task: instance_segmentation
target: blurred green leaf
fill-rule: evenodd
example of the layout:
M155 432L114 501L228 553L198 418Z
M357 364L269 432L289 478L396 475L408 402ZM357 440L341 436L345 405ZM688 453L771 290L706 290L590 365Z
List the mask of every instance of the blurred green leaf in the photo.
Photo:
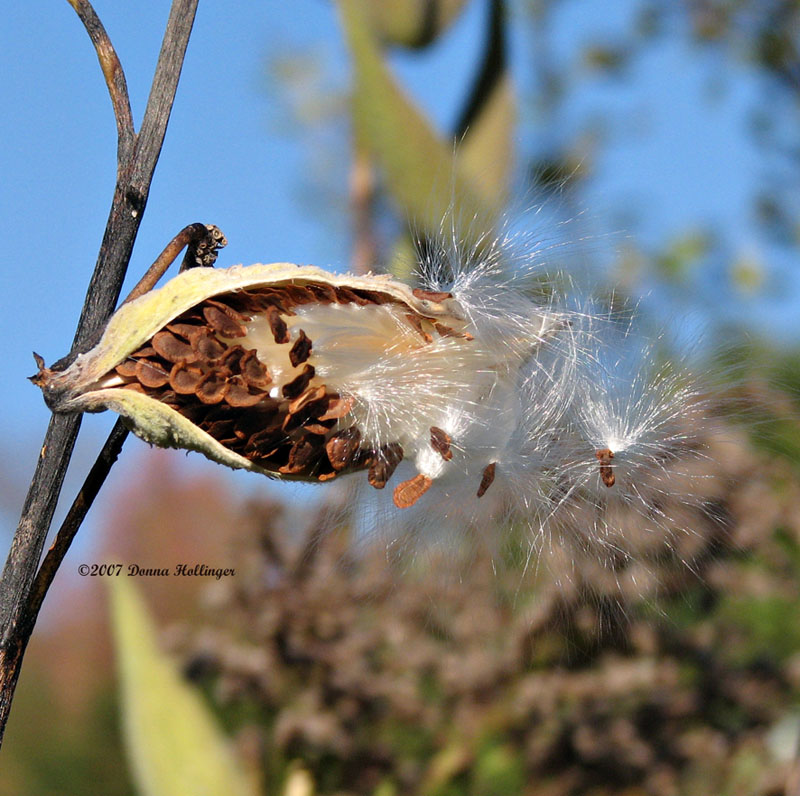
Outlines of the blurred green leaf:
M513 138L516 119L516 98L508 68L507 24L504 0L491 0L484 35L484 43L480 67L474 77L470 93L456 126L457 134L462 140L459 150L459 166L471 180L484 199L494 208L504 205L514 160L514 145Z
M357 135L383 169L390 193L412 223L426 233L436 233L444 217L451 215L467 236L470 228L483 233L493 228L497 215L479 195L471 181L465 177L452 148L439 139L419 110L398 86L386 65L365 17L364 8L360 0L340 0L341 16L354 62L354 122Z
M397 786L390 780L386 779L381 782L376 788L372 796L397 796L398 792Z
M370 2L366 7L371 25L376 35L384 44L405 46L411 48L420 48L428 45L446 30L459 14L465 4L465 0L381 0L381 2Z
M618 74L625 68L632 54L630 50L622 45L617 46L601 43L593 43L585 48L583 54L584 61L589 68L598 72Z
M664 253L657 258L656 265L662 277L678 283L686 278L689 272L708 252L711 246L710 236L702 230L695 230L673 240Z
M470 754L467 748L462 744L454 742L445 747L432 758L424 776L420 789L420 793L426 796L441 796L447 791L447 787L458 774L463 772L470 764Z
M732 285L742 294L751 295L758 293L763 287L766 278L764 264L753 255L744 254L731 263L729 274Z
M795 654L800 647L800 624L797 620L797 600L795 596L772 595L759 599L728 594L722 601L718 610L719 619L741 631L741 642L729 648L728 653L737 663L746 664L759 659L776 660L784 660Z
M516 102L512 83L507 70L493 88L477 116L472 122L458 151L458 165L469 177L487 203L493 207L501 207L505 200L514 160L513 134L516 118Z
M507 744L490 746L480 754L476 762L473 785L470 792L474 796L512 796L523 792L526 782L524 763L511 746Z
M124 577L111 579L111 616L121 682L124 732L134 778L143 796L219 796L255 796L256 792L201 697L182 680L175 666L157 647L154 628L142 600L131 583Z

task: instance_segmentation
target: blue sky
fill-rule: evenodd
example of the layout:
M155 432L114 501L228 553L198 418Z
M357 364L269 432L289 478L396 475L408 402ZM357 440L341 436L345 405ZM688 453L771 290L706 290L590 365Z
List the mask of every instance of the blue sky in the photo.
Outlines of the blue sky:
M0 212L5 236L0 281L4 301L0 332L6 343L0 442L6 455L0 467L0 519L11 529L49 416L37 390L25 378L33 373L32 349L50 362L67 353L104 228L114 182L116 137L111 109L93 49L74 12L64 0L27 4L4 1L5 37L0 53L4 115L0 119ZM216 222L230 240L218 264L288 261L346 268L350 246L342 212L325 214L303 197L303 187L312 184L312 157L306 137L294 130L278 85L268 85L266 63L282 54L313 54L326 68L326 85L344 91L349 68L332 3L312 1L241 3L201 0L174 110L131 265L128 288L179 228L192 221ZM725 60L724 91L711 103L707 93L721 67L714 55L699 55L681 36L668 37L638 58L624 81L589 78L543 131L534 109L524 109L519 149L531 151L551 137L574 136L593 119L607 120L611 133L583 194L589 235L610 239L612 248L634 238L643 246L657 246L699 220L726 230L732 255L750 254L764 263L766 274L792 272L794 253L780 252L761 239L748 219L746 199L763 165L745 130L746 114L763 87L758 76ZM430 54L393 54L392 66L442 131L453 121L479 46L485 0L472 0L465 14ZM169 6L167 0L126 3L96 1L96 5L126 70L136 124L141 120ZM553 20L552 45L555 56L576 74L581 70L580 47L588 41L616 42L631 29L633 3L565 2ZM751 317L754 327L785 339L797 339L797 280L779 290L767 280L765 292L753 298L735 296L724 284L724 272L710 268L699 277L698 290L722 299L723 311ZM113 419L99 415L86 419L74 470L85 472ZM530 86L531 40L516 19L512 33L514 74L521 86ZM112 477L112 490L147 462L146 447L132 439ZM231 482L246 491L268 488L261 477L238 473ZM192 456L192 468L215 467ZM78 483L74 476L65 491L72 496Z

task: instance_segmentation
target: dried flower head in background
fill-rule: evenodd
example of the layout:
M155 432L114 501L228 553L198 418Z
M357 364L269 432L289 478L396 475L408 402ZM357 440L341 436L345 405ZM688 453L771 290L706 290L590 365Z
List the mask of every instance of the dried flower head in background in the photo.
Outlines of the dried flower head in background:
M559 560L522 576L523 561L509 549L489 560L485 548L462 543L439 547L422 556L368 542L354 555L351 528L344 522L332 533L326 506L304 520L288 507L264 500L240 506L230 524L236 535L232 554L238 577L211 583L202 594L203 626L171 636L184 653L187 671L245 727L258 728L273 792L281 783L281 760L303 759L322 793L373 794L389 780L400 793L526 793L524 785L546 783L547 795L781 793L794 753L776 751L775 728L797 721L792 706L800 675L794 639L796 576L789 562L798 548L785 548L772 530L780 522L794 540L800 528L800 490L789 486L778 499L765 500L777 478L786 488L787 465L753 451L743 433L694 428L709 457L695 461L704 476L696 482L702 499L687 508L678 492L664 497L660 511L682 519L695 533L674 538L647 532L636 506L618 506L618 562L613 570L585 556L577 576L564 583L564 549L548 551ZM481 790L488 769L492 784L517 771L519 785L502 790ZM726 544L728 531L704 507L713 502L728 519L736 551ZM765 604L776 630L765 630L758 604ZM622 555L625 544L639 548L635 559ZM425 791L437 774L440 790Z

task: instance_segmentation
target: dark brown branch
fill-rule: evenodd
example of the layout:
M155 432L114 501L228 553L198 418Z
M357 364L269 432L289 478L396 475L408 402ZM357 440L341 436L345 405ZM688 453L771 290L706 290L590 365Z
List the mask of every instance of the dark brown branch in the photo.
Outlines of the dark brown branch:
M22 621L30 634L34 625L45 596L59 567L86 515L121 451L123 444L129 433L122 420L117 420L94 464L90 470L81 489L72 504L59 530L53 543L47 553L37 574Z
M139 192L145 202L152 178L154 168L160 152L174 100L186 50L194 21L198 0L173 0L141 128L137 137L136 152L130 180L130 189Z
M135 132L127 85L123 69L104 27L90 3L85 0L68 0L81 20L95 48L105 79L111 99L117 127L118 143L117 160L119 169L123 163L128 161L135 139Z
M13 541L0 581L0 617L2 621L0 641L0 744L2 739L29 634L20 623L47 533L51 522L80 425L81 416L54 415L51 419Z
M146 203L153 174L161 149L198 0L173 0L171 11L141 132L134 138L129 151L121 147L127 161L119 164L117 183L101 247L76 332L73 349L80 351L99 333L116 304ZM39 562L80 424L80 417L62 416L51 420L0 582L0 744L4 733L22 660L32 628L23 622ZM112 50L99 46L98 52L109 86L119 120L118 100L125 78ZM76 9L92 9L87 0L70 0ZM87 12L86 19L96 18L96 14Z

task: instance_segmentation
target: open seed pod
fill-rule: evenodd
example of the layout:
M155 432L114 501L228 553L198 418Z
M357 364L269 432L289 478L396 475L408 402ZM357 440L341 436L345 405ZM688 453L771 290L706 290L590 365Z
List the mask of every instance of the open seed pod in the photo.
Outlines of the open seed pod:
M154 445L193 449L225 465L259 471L278 478L324 481L350 471L366 469L371 486L383 488L404 456L413 455L421 474L396 487L394 500L401 508L412 504L424 493L439 470L453 458L450 433L443 429L461 402L471 406L491 391L500 370L508 372L508 362L496 363L496 346L483 346L457 300L448 293L413 289L388 276L335 275L314 267L282 263L223 269L193 269L179 275L164 286L121 307L110 320L98 344L60 371L42 366L35 379L53 412L114 411L123 416L136 434Z

